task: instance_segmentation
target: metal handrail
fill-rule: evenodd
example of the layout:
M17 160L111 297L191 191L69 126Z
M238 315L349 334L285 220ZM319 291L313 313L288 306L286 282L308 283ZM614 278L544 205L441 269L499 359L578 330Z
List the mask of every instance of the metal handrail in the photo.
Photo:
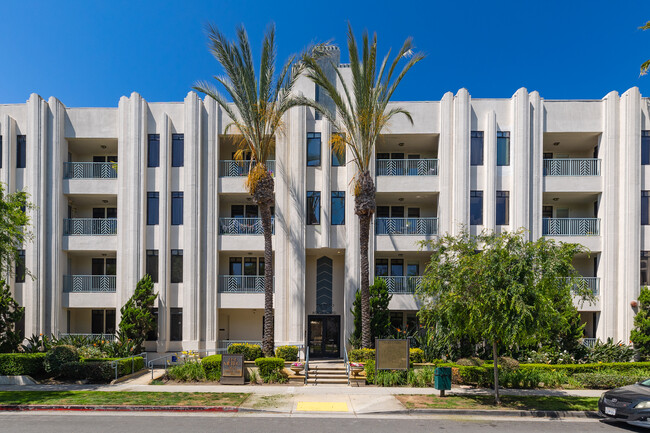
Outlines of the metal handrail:
M116 275L63 275L63 293L99 293L104 292L111 293L116 292Z
M172 360L174 356L178 358L179 357L178 352L175 352L170 354L166 354L160 357L155 358L151 360L146 364L151 371L151 376L153 380L154 361L157 361L161 359L166 359L171 358ZM205 349L201 350L194 350L188 351L194 354L211 354L209 353L220 354L219 349ZM170 362L165 362L164 364L166 369ZM179 356L183 358L183 355Z
M427 217L425 218L376 218L376 235L438 235L438 217Z
M219 160L219 177L236 177L247 176L250 171L252 161L248 160ZM275 171L275 160L266 160L266 166L270 174L273 176Z
M385 281L389 293L414 293L417 287L419 287L422 282L423 276L376 276L384 281Z
M438 175L438 159L426 158L420 159L380 159L376 160L376 170L377 176L433 176Z
M304 383L306 386L308 382L309 362L309 345L305 345L305 376Z
M263 235L264 232L261 218L219 218L219 235ZM272 218L271 223L272 232L274 235L274 218Z
M559 236L596 236L600 234L600 218L542 218L542 235Z
M256 276L250 275L219 275L218 293L265 293L265 275L260 275Z
M119 379L118 378L118 369L119 361L124 360L131 359L132 361L132 365L131 374L135 372L134 369L134 358L137 357L142 357L144 361L144 365L148 365L147 364L148 355L147 352L143 352L139 354L130 355L132 356L117 359L112 361L111 363L111 367L114 368L115 372L115 380Z
M350 368L348 355L347 348L347 347L344 343L344 364L346 368L347 384L350 385Z
M117 235L117 218L64 218L63 234L68 236L77 235Z
M559 158L557 159L543 159L543 171L545 176L600 176L600 159L594 158Z
M64 167L64 179L113 179L117 178L117 162L64 162L63 169Z

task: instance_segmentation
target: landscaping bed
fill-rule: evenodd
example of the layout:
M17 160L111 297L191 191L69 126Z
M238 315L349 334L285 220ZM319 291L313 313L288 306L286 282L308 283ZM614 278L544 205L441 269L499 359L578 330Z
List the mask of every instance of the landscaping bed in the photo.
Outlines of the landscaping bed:
M466 409L489 410L530 410L553 411L597 411L598 397L554 396L514 396L504 395L500 396L501 405L495 405L493 396L483 395L449 395L441 398L435 395L397 395L396 398L408 409Z

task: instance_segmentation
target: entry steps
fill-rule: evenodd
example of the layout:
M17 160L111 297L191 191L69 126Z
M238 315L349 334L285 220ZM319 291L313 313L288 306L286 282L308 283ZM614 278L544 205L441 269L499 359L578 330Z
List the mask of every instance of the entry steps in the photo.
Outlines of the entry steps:
M309 364L307 384L310 385L328 385L335 384L348 385L348 377L344 363L337 360L336 362L328 361L310 361Z

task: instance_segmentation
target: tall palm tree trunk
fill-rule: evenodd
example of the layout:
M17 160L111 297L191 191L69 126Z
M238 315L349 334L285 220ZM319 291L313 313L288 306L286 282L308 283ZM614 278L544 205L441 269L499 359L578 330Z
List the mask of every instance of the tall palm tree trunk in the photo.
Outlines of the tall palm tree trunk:
M355 201L355 213L359 216L360 228L360 248L361 282L361 304L362 326L362 348L372 348L372 339L370 325L371 319L370 315L369 272L369 246L370 224L375 208L375 189L374 182L369 171L359 173Z

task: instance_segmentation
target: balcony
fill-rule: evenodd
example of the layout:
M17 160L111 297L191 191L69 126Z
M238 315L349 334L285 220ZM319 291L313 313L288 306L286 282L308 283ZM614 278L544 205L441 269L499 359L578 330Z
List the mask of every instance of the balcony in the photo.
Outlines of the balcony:
M431 217L429 218L376 218L376 235L402 235L423 236L438 235L438 217Z
M264 293L265 276L222 275L220 274L219 279L218 293Z
M600 159L590 158L563 158L561 159L544 159L543 164L545 176L600 176Z
M413 294L418 286L419 287L422 282L422 276L380 276L376 278L382 279L386 283L389 293L398 294Z
M219 234L224 235L263 235L262 218L219 218ZM272 233L274 233L274 219L271 220Z
M600 277L580 277L576 284L581 289L585 288L590 290L594 296L599 296L600 284Z
M542 234L546 236L596 236L600 235L600 218L543 218Z
M116 292L116 275L63 275L63 293L107 293Z
M100 340L109 341L114 341L116 338L115 334L104 334L82 333L59 333L59 338L70 337L75 337L82 338L93 341L102 341Z
M378 159L376 162L376 172L377 176L438 176L438 159Z
M113 179L117 178L117 163L111 162L64 162L64 179Z
M70 218L64 220L63 234L66 236L111 236L117 234L117 218Z
M247 176L250 170L252 161L223 160L219 161L219 177L238 177ZM266 163L268 170L273 176L275 172L275 160L268 160Z

